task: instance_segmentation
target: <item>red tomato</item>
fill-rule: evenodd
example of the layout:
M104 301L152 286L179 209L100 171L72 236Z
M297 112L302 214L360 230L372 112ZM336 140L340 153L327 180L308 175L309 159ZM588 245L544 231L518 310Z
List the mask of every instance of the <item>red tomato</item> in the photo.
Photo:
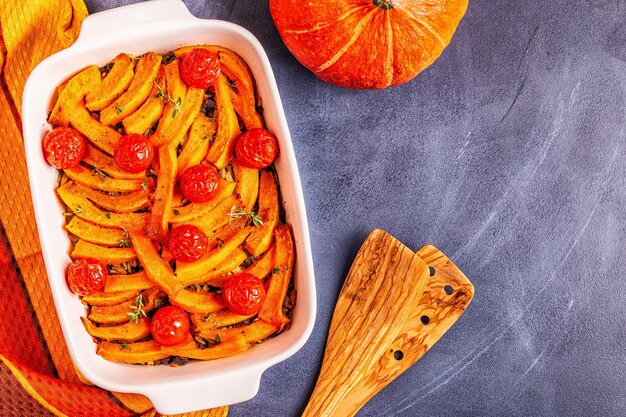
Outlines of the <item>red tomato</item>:
M241 135L238 139L236 146L236 154L237 158L242 164L254 169L262 169L267 167L272 164L278 153L278 145L276 137L270 132L261 128L252 128Z
M154 157L154 147L145 136L137 134L128 134L121 137L114 153L115 160L120 168L126 172L137 173L144 171L150 166Z
M186 84L192 87L205 89L212 85L219 76L221 71L219 59L218 55L208 50L201 48L195 48L188 53L181 62L180 73L183 80Z
M159 344L169 346L179 344L185 340L190 331L190 321L188 315L182 308L175 306L166 306L158 310L154 315L151 322L151 332L153 337Z
M262 281L254 275L243 272L231 276L223 283L222 293L223 299L228 308L234 313L242 315L250 315L258 313L264 303L266 292Z
M107 268L96 260L92 259L82 259L82 258L73 262L67 269L67 280L70 290L75 293L82 296L92 294L103 290L108 274Z
M194 203L203 203L209 201L217 194L219 187L220 177L215 167L204 164L193 166L185 170L180 180L180 187L184 197Z
M64 169L71 168L79 164L83 157L86 151L86 144L84 139L80 133L73 129L68 127L59 127L49 131L44 140L44 155L47 162L54 167L58 169Z
M171 230L169 238L169 249L173 257L177 260L189 262L199 259L207 250L208 246L208 240L206 234L200 229L193 225L183 225Z

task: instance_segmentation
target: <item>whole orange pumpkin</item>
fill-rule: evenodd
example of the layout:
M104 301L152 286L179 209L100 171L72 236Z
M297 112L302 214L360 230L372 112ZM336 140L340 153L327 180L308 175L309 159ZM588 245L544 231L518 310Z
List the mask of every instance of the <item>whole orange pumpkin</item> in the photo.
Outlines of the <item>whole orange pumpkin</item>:
M436 60L450 41L467 8L469 0L270 0L270 11L277 28L285 44L298 60L323 80L344 87L363 89L377 89L400 84L410 80Z

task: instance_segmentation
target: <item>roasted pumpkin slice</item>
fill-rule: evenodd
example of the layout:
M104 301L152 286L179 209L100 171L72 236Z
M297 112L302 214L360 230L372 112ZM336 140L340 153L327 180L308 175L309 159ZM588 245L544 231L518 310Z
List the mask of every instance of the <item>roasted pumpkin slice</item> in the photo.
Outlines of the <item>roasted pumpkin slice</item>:
M219 53L220 61L224 73L235 83L239 97L241 98L241 111L240 115L247 129L254 128L264 128L263 120L256 108L256 104L255 87L252 75L247 65L237 56L229 50L223 49Z
M218 204L213 210L198 218L187 222L200 228L207 236L217 229L228 223L231 219L230 215L237 207L241 207L241 202L235 197L231 196Z
M226 329L204 329L196 332L197 335L203 338L216 340L216 338L226 342L242 338L249 343L255 343L265 339L280 330L279 327L263 320L258 320L250 324L238 327L234 327Z
M102 246L87 242L81 239L79 239L71 253L72 259L85 258L89 258L104 262L111 264L117 264L130 261L138 258L133 248L114 248Z
M257 226L246 242L245 248L254 256L258 256L267 250L272 243L273 233L279 219L279 213L278 192L272 173L264 170L261 174L260 185L259 184L258 214L262 217L263 221L262 225Z
M226 77L224 75L220 75L214 84L215 88L215 94L217 118L218 123L216 137L206 157L206 159L219 169L223 169L228 163L234 151L235 142L240 133L239 123L230 98Z
M99 306L110 306L120 304L131 299L135 299L139 292L138 290L125 290L127 291L105 292L100 292L84 296L82 299L82 301L90 305Z
M112 125L119 122L137 110L140 106L148 97L153 86L153 82L157 76L161 63L162 57L154 52L150 52L140 58L135 68L134 76L127 90L110 105L103 109L100 114L100 119L102 123Z
M207 117L199 112L189 130L188 138L182 149L178 157L178 176L182 175L185 170L190 167L201 163L205 157L216 132L216 121Z
M98 87L101 81L99 69L95 64L88 67L70 79L60 93L49 118L49 122L55 126L62 126L67 127L70 121L69 116L71 110L80 104L82 100L88 92Z
M98 148L112 156L121 136L118 132L94 119L86 108L84 102L70 109L69 119L70 125L83 135Z
M83 162L93 167L95 171L101 171L114 178L123 179L129 179L145 181L146 177L146 173L145 171L137 173L131 173L121 170L115 161L114 158L108 155L94 147L88 144L86 150L85 156L83 158Z
M152 143L156 146L161 146L168 143L173 143L180 144L195 119L198 115L204 99L204 89L189 87L180 105L175 108L170 117L164 116L160 121L155 133L151 138Z
M157 93L159 97L164 102L165 106L162 117L160 119L155 133L149 137L151 141L156 147L172 142L165 135L164 129L177 118L181 116L180 115L187 91L187 87L180 77L180 69L179 62L176 60L164 66L166 85L166 91ZM182 131L182 136L186 133Z
M129 55L122 53L113 60L113 66L97 88L90 91L86 96L86 106L89 110L94 111L101 110L108 106L124 92L132 81L134 73L134 68L133 61Z
M209 251L213 250L220 247L224 242L229 240L236 234L245 227L247 221L245 217L241 217L234 219L229 219L226 224L215 230L214 232L207 234L207 247Z
M163 67L160 67L157 77L154 81L148 98L137 111L128 116L122 121L125 131L129 134L145 134L162 116L165 106L166 99L165 94L166 89L165 74Z
M137 299L136 299L111 306L92 306L88 316L89 320L96 323L105 324L111 324L122 323L130 321L131 316L135 310ZM156 298L162 294L158 288L152 288L141 293L142 309L146 314L154 308Z
M85 241L101 245L110 246L116 246L125 245L127 235L125 231L119 228L106 228L87 221L85 221L76 216L74 216L69 223L65 226L68 231Z
M87 319L83 317L80 317L86 330L91 336L99 339L112 340L124 342L134 342L150 335L150 320L144 317L140 319L138 323L130 322L114 326L97 326Z
M236 249L243 243L250 233L250 227L245 227L237 233L234 236L219 247L207 253L194 262L177 262L176 277L181 282L188 282L196 280L200 277L205 277L221 263Z
M158 152L159 162L158 174L156 186L156 190L154 194L154 203L151 209L150 218L147 228L147 232L151 238L163 242L168 238L168 226L172 211L172 201L176 179L177 167L176 145L172 143L161 147Z
M221 327L231 326L237 324L256 316L254 315L240 315L235 313L228 309L223 309L218 311L204 314L200 313L194 313L190 315L195 332L198 333L202 331L211 331Z
M161 351L161 347L154 339L149 341L133 343L124 343L124 344L108 342L102 342L98 344L96 353L105 359L111 361L132 364L144 364L154 362L166 358L170 355Z
M98 208L86 198L72 191L71 190L71 183L67 183L56 190L62 200L76 216L83 220L107 227L123 228L127 230L142 229L145 224L145 218L144 214L138 213L114 213L102 210Z
M108 275L105 285L104 292L114 292L137 291L145 290L154 287L155 284L149 279L144 271L132 274Z
M168 220L172 223L185 223L203 216L204 215L212 215L216 207L223 201L229 198L235 189L235 183L225 180L221 180L218 192L213 199L205 203L192 203L182 207L177 207L174 212L173 208Z
M140 232L131 232L131 237L136 254L145 271L146 275L153 283L166 292L168 296L173 297L185 286L178 281L170 266L160 257L153 245L151 240L145 236Z
M233 167L236 185L235 192L241 201L246 211L251 211L257 200L259 189L259 171L256 169L246 167L233 160L232 165Z
M227 308L223 301L221 295L200 291L194 291L183 289L175 296L170 298L170 302L174 305L176 305L191 313L208 313L218 311Z
M81 165L78 165L72 168L65 169L64 172L68 177L82 185L103 191L112 192L127 192L141 190L142 188L142 180L135 180L117 179L109 177L100 172L94 170L90 170Z
M71 190L76 193L85 197L102 208L113 211L125 213L130 213L141 209L148 206L149 203L147 194L148 193L142 190L136 191L126 194L112 195L100 192L89 187L87 187L78 183L72 183ZM118 181L125 181L123 180L115 180Z
M276 245L274 244L258 259L248 268L244 271L255 276L260 279L264 279L266 277L272 272L278 272L276 265Z
M187 286L193 284L206 283L216 287L221 287L226 279L228 279L228 274L239 267L247 258L247 254L241 249L236 249L223 261L204 275L199 275L182 283Z
M231 356L244 351L248 349L250 346L243 337L220 343L214 346L207 348L199 348L194 345L196 344L185 344L181 347L175 346L162 346L161 351L169 356L179 356L193 359L204 360L211 360Z
M272 274L268 282L265 301L259 312L260 318L281 328L290 321L285 315L283 311L283 305L287 292L292 274L295 254L292 235L288 225L280 225L275 229L276 247L276 273Z
M180 58L184 58L184 56L188 54L191 50L198 48L206 49L217 54L218 54L221 49L223 49L218 46L212 45L204 45L200 44L202 45L193 45L185 46L178 48L173 51L172 51L175 56Z

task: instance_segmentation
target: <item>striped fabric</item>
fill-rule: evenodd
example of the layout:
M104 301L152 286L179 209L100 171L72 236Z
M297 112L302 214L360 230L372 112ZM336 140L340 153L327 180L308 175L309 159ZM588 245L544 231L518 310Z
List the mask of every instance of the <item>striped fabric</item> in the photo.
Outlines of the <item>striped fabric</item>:
M158 416L149 400L141 395L111 393L90 385L75 370L66 347L53 303L39 245L30 195L21 130L21 97L24 84L31 70L44 58L70 45L78 35L81 22L88 15L83 0L1 0L0 6L0 264L0 416L38 416ZM227 415L228 407L183 415L189 417L223 417Z

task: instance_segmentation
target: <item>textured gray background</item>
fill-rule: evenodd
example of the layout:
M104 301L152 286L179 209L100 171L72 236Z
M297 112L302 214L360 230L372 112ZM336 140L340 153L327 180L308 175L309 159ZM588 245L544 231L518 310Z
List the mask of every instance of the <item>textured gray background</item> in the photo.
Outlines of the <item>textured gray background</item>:
M231 408L230 416L299 416L317 376L334 302L350 264L365 236L375 227L385 228L413 249L431 242L448 254L474 283L477 292L469 310L425 357L367 404L358 416L626 416L626 307L625 182L626 2L619 0L473 0L449 48L432 67L408 84L383 91L350 91L325 84L300 65L283 45L269 15L267 0L186 2L194 15L228 20L244 26L258 37L270 57L282 96L302 176L309 217L319 299L319 311L313 337L297 355L265 372L258 397ZM125 3L114 0L89 1L91 13Z

